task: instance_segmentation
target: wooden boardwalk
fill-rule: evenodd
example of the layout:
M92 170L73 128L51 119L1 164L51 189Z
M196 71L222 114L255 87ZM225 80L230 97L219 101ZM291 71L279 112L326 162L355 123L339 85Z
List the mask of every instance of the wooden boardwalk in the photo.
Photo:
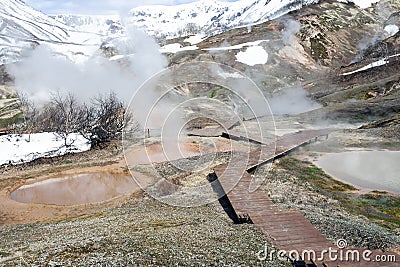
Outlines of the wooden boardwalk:
M282 137L278 139L276 144L270 144L250 153L249 158L234 158L231 162L217 166L214 170L220 184L221 188L227 192L227 198L234 214L231 218L250 218L251 221L260 228L263 233L269 237L273 246L281 250L290 251L298 251L301 255L303 251L307 251L311 250L315 252L318 259L323 253L321 252L330 248L335 249L335 246L314 227L299 211L289 210L280 210L263 191L259 190L250 193L249 189L253 177L247 172L253 170L259 166L280 157L320 136L329 134L330 130L323 130L321 131L304 131ZM362 262L329 261L326 254L324 258L316 262L317 266L351 266L398 266L398 263ZM374 251L372 255L384 255L381 251ZM344 249L344 256L347 251L352 252L352 248ZM400 261L400 256L396 255L397 260Z
M222 133L222 128L203 128L201 129L194 129L190 130L187 134L188 136L205 137L221 137Z
M300 252L304 249L313 249L317 251L321 251L333 246L299 211L282 211L272 202L265 193L260 190L250 193L248 191L252 177L249 173L244 172L240 180L233 189L227 195L237 217L241 218L245 218L249 217L253 223L259 227L270 239L273 246L277 248L289 251L298 248ZM215 171L222 188L229 188L234 179L229 179L239 172L239 168L232 168L226 169L227 165L225 164L217 167ZM306 239L306 244L311 244L304 246Z
M241 121L240 121L235 118L232 119L224 121L222 125L219 126L221 127L210 127L196 129L192 129L186 134L189 136L210 137L221 137L224 131L230 130L236 126L241 124Z
M252 136L243 136L239 133L238 133L230 131L228 132L223 132L221 136L232 140L240 141L244 141L253 143L261 145L267 145L261 141L260 138L259 138Z

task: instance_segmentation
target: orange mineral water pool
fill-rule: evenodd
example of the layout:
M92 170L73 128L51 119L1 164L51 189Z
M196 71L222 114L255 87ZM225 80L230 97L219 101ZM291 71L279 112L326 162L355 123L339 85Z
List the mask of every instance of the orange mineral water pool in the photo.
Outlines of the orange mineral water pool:
M10 198L18 202L25 203L59 205L65 206L101 202L114 198L139 188L132 177L126 174L106 172L92 172L94 173L75 174L52 178L38 182L21 186L10 194Z

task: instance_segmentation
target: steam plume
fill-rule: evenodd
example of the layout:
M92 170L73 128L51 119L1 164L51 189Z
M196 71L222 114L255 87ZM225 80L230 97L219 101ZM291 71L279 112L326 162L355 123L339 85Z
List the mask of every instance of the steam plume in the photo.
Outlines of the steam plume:
M111 45L121 56L126 63L124 67L117 61L112 61L98 54L93 56L83 63L79 65L74 63L63 57L55 55L49 47L42 45L30 52L29 55L16 65L8 68L9 73L15 77L15 84L17 88L25 93L37 103L44 103L49 100L51 93L55 91L62 93L72 93L82 100L86 100L98 94L113 91L127 102L142 83L153 74L163 69L167 63L166 59L159 52L159 47L154 40L141 31L128 26L126 37L112 41Z

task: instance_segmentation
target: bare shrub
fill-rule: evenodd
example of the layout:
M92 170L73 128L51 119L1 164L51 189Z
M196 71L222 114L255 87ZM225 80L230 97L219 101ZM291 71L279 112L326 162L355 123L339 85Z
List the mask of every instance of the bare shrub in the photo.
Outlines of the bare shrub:
M125 116L126 114L126 110L123 103L116 97L115 93L111 93L107 95L101 95L95 98L93 102L94 106L94 118L95 116L94 124L91 131L92 136L91 139L92 143L97 144L110 141L121 137L124 126L127 119Z
M39 130L47 132L54 132L58 135L63 138L65 146L69 146L73 144L68 142L68 136L72 133L80 132L79 125L79 118L81 106L75 96L68 94L64 96L60 94L57 94L52 96L50 103L46 105L39 116L36 126Z
M26 96L20 94L21 106L24 116L24 123L21 127L21 131L26 133L41 132L54 132L64 139L65 146L72 145L68 137L71 133L79 133L87 139L94 146L120 138L124 128L127 124L134 125L131 115L127 115L126 109L123 102L117 98L116 93L110 93L106 95L100 95L92 99L89 104L79 102L77 98L71 94L62 95L58 93L52 96L51 100L39 110L35 106Z
M21 92L17 92L17 96L19 100L19 108L22 113L23 122L17 125L16 124L15 130L18 132L24 132L30 134L34 132L35 128L35 123L39 114L39 110L38 109L33 102L34 101L31 101L27 95Z

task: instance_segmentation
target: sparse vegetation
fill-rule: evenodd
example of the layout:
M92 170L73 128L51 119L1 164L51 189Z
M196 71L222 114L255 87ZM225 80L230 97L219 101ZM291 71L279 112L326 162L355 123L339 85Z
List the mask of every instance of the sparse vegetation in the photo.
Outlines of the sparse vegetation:
M214 89L211 91L210 98L215 98L217 96L218 92L219 89L217 88L215 89Z
M197 24L189 22L182 28L178 30L178 36L184 36L193 35L198 33L202 30Z
M374 221L389 228L395 229L400 227L400 198L383 193L379 192L373 192L366 194L360 195L353 198L350 197L348 204L355 207L353 207L355 211L359 212Z
M20 125L18 124L23 123L23 119L21 115L22 114L17 114L12 117L0 119L0 128L10 128L14 125Z
M321 60L327 59L329 55L326 46L324 39L324 35L320 34L315 37L310 39L311 45L311 55L316 62L324 62Z
M77 99L71 94L64 96L58 94L53 96L49 104L48 104L41 110L37 116L35 116L33 121L28 121L29 128L33 128L36 127L38 131L50 132L54 132L58 135L63 138L65 146L69 146L73 144L68 143L68 136L73 133L79 132L80 130L79 124L80 112L80 106ZM36 125L32 125L33 122Z

